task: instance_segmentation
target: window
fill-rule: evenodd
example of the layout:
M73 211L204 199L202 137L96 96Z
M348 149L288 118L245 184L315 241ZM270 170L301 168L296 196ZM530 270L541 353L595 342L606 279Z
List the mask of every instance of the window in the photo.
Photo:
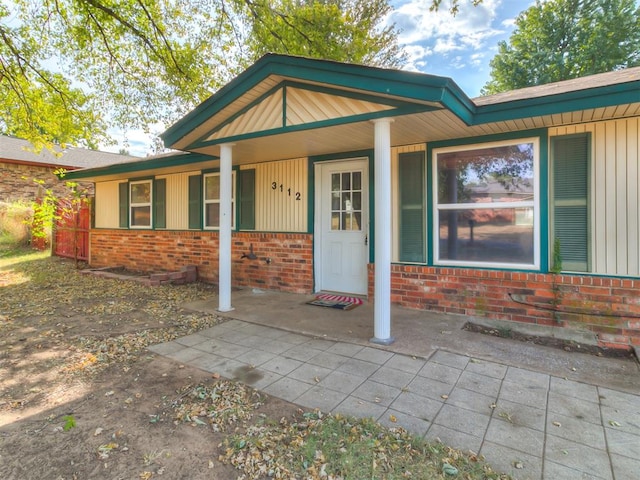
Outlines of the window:
M588 229L589 213L589 198L588 194L589 176L589 161L590 139L588 134L553 137L552 144L552 173L553 177L552 188L552 228L550 245L554 245L555 239L559 241L562 270L586 272L590 270L590 260Z
M538 139L528 139L519 141L503 142L465 148L446 148L434 150L434 176L436 183L434 191L435 216L434 247L434 261L439 264L488 266L510 268L539 267L538 172Z
M220 173L204 174L204 227L210 229L218 229L220 226ZM232 228L235 228L235 172L232 172Z
M129 182L129 219L131 228L151 228L152 222L151 214L152 204L152 180L145 180L141 181Z

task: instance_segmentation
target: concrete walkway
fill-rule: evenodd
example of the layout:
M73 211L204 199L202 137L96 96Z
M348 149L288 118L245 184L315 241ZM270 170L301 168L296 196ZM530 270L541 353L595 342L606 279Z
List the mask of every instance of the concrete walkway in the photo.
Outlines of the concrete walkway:
M367 343L372 327L370 304L346 312L305 305L305 296L248 291L234 292L235 311L224 314L233 319L199 333L150 348L154 352L226 377L240 380L264 392L308 408L372 418L387 426L401 426L420 436L484 455L490 465L519 479L638 479L640 470L640 371L635 360L617 360L563 351L467 332L461 329L467 318L393 309L395 344L385 348ZM214 311L217 303L215 299L189 305L193 310Z

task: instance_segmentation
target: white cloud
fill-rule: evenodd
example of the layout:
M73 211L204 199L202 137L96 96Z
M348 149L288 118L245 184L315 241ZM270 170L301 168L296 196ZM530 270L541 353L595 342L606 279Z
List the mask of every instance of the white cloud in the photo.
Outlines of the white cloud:
M113 128L108 131L109 135L113 138L116 143L115 145L101 146L100 150L111 152L118 152L122 149L128 151L131 155L143 157L154 154L153 147L153 138L161 133L166 129L163 124L155 124L150 127L150 131L146 132L140 129L130 130L124 131L117 128Z

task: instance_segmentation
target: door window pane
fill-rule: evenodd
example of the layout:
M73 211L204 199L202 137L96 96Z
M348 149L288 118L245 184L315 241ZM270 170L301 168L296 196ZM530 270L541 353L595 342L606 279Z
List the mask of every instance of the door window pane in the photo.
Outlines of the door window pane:
M362 230L362 171L351 172L335 173L331 176L332 187L331 198L331 230L337 230L358 231Z

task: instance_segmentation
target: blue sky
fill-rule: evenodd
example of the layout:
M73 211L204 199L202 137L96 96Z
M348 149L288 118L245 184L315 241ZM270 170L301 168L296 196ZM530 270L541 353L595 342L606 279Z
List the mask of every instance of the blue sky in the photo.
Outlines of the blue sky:
M430 0L390 0L394 10L389 19L400 30L399 41L407 53L410 61L405 69L449 77L453 79L469 97L476 97L489 79L489 63L497 51L497 45L500 40L508 40L513 30L514 21L518 14L534 4L534 0L484 0L480 5L473 7L470 0L460 0L460 12L453 18L447 8L448 0L444 0L440 11L436 12L429 11Z
M534 0L484 0L478 7L473 7L470 0L460 0L460 11L454 18L448 11L448 0L444 0L440 11L434 13L429 10L430 0L390 0L393 10L389 19L400 31L399 42L408 54L409 62L404 69L452 78L469 97L476 97L489 78L489 63L497 51L497 45L499 41L508 39L513 29L514 20L519 13L535 3ZM147 156L152 139L140 131L130 131L126 134L128 142L127 148L132 155ZM119 141L119 145L108 147L108 151L116 151L123 146L123 135L121 131L111 131L112 135ZM157 134L164 130L163 126L158 125L153 129Z

